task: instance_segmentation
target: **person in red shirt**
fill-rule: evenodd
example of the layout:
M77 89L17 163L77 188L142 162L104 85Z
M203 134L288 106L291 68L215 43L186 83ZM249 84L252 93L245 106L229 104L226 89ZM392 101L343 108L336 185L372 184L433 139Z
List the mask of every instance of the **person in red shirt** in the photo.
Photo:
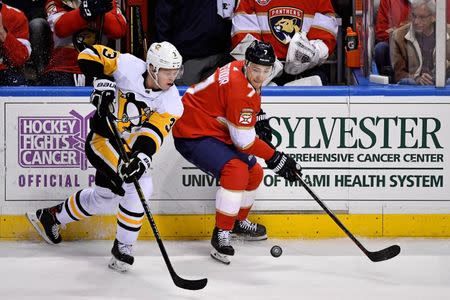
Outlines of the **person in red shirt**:
M46 0L3 0L4 3L19 9L25 14L29 22L29 39L31 46L31 55L25 66L25 72L28 85L34 85L39 83L40 77L45 69L50 57L50 51L52 47L51 30L46 18L46 13L45 8Z
M396 29L404 25L410 21L410 13L411 5L409 0L381 0L378 10L376 18L375 33L376 31L376 44L374 50L374 58L379 74L389 76L393 75L391 64L389 48L389 41L391 33Z
M330 0L317 0L313 1L305 0L294 1L290 0L240 0L232 18L232 54L239 53L238 49L244 50L254 37L258 40L271 43L274 48L276 57L284 63L284 71L273 80L276 84L281 85L299 78L319 75L324 85L328 81L326 73L321 66L327 59L330 54L334 51L338 27L333 7ZM283 67L277 61L276 66L277 71L281 71Z
M13 85L26 85L25 77L21 68L22 68L30 56L31 52L31 47L28 39L29 37L28 20L22 11L4 4L0 1L0 85L6 86Z
M271 129L266 120L257 121L257 115L261 110L261 88L263 83L271 73L275 59L274 50L270 44L254 40L245 52L245 60L232 62L222 67L205 80L188 88L183 98L184 112L173 128L174 143L177 150L183 157L203 171L220 180L220 187L216 195L216 223L212 236L211 243L214 248L210 256L225 263L230 263L226 255L234 255L234 249L230 243L230 234L237 234L248 240L261 240L267 238L266 229L263 225L250 222L247 218L255 199L257 189L263 179L263 169L257 162L255 156L263 158L270 169L290 181L295 181L302 168L290 157L270 146ZM258 136L266 137L267 141L262 140ZM266 126L260 124L266 122Z
M42 85L75 86L91 85L92 78L85 78L77 64L77 60L78 52L73 43L73 40L80 41L90 45L101 43L101 34L105 34L108 39L117 39L123 37L126 33L126 21L115 1L111 0L84 0L80 6L80 0L48 0L46 6L47 14L47 18L53 33L53 38L54 48L51 54L50 62L47 67L41 82Z

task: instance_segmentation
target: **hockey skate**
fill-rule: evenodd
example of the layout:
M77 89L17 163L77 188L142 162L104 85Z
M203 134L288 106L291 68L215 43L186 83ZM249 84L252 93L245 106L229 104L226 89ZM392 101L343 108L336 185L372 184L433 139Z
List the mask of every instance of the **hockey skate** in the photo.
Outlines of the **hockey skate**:
M115 239L113 247L111 251L112 255L113 255L108 265L112 269L121 273L126 272L129 268L134 262L134 257L130 254L132 254L132 245L124 244Z
M211 257L222 263L229 265L230 263L228 256L234 256L234 249L231 245L230 238L230 231L222 230L216 227L215 227L212 235L211 244L213 248L210 253Z
M264 225L253 223L247 219L240 221L236 220L233 228L230 235L234 238L238 238L247 241L251 241L266 240L267 238L266 229Z
M59 244L62 240L60 233L60 224L56 218L56 213L61 211L60 205L48 208L39 209L35 212L31 212L25 213L28 219L38 233L47 243L52 244Z

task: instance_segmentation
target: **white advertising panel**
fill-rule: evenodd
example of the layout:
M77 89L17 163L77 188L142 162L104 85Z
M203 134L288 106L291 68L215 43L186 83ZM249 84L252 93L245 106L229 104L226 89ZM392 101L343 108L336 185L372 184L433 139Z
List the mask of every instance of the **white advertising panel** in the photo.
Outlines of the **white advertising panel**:
M269 116L274 132L273 143L281 150L293 156L302 166L305 179L313 188L333 209L346 210L354 202L367 208L365 212L378 213L384 203L400 201L429 201L450 202L450 176L448 167L450 139L450 100L439 96L401 97L326 96L276 96L264 97L262 106ZM90 165L84 153L84 142L89 131L89 118L93 110L86 97L67 97L60 99L53 97L34 97L32 101L18 98L4 103L5 176L3 182L3 207L18 207L21 202L28 206L41 207L45 201L62 201L70 194L82 188L93 185L95 171ZM183 159L174 148L172 138L164 140L163 148L153 159L152 172L155 189L151 206L155 213L204 213L214 211L214 199L218 184L217 180L205 174ZM263 183L258 192L258 201L254 208L260 210L319 210L318 206L298 184L290 184L266 168Z

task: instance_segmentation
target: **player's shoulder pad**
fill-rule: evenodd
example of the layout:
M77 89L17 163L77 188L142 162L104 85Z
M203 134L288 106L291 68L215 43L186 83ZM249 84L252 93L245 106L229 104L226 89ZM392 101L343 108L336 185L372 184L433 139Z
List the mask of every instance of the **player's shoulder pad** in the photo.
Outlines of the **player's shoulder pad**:
M85 56L94 56L99 58L103 57L110 58L115 58L119 56L120 52L112 49L106 46L96 44L94 45L86 45L85 49L79 53L78 58Z
M126 81L136 83L142 81L142 75L146 70L147 65L144 61L131 54L124 53L118 58L117 69L115 73L114 72L114 77L116 81L118 81L126 79Z
M85 73L97 77L101 74L96 74L101 71L105 75L111 76L117 68L117 61L120 56L120 52L114 50L108 47L101 45L93 45L91 46L87 46L84 50L79 53L78 58L78 63L84 74Z
M242 85L242 84L247 85L248 81L243 70L244 65L244 61L234 61L230 63L229 78L230 84L231 86Z
M168 113L175 116L180 117L182 116L184 109L179 92L176 86L174 85L167 90L162 92L158 97L158 103L162 104L158 106L157 112L161 113Z

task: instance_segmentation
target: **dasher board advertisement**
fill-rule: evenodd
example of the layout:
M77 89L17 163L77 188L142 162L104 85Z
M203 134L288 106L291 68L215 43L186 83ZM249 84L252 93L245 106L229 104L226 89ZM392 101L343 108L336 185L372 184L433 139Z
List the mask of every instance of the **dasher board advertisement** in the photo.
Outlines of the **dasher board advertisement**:
M291 155L302 165L304 178L325 201L344 203L360 200L367 204L379 201L449 201L450 190L448 165L450 140L449 131L450 101L448 97L428 96L398 96L392 97L326 96L264 96L262 107L271 118L270 123L274 131L273 143L281 150ZM85 187L93 186L95 170L89 164L84 153L84 144L89 128L89 118L95 110L86 97L63 98L47 97L34 97L29 100L11 98L3 104L5 153L4 199L7 203L35 201L60 201L72 193ZM217 180L205 174L183 159L174 148L172 137L165 140L160 152L153 158L152 171L154 186L153 201L178 207L177 212L182 213L186 209L183 203L192 201L213 203L218 184ZM292 207L309 209L307 205L303 207L299 201L312 201L300 185L289 183L266 168L263 182L258 191L258 209L272 208L278 203L292 202Z

